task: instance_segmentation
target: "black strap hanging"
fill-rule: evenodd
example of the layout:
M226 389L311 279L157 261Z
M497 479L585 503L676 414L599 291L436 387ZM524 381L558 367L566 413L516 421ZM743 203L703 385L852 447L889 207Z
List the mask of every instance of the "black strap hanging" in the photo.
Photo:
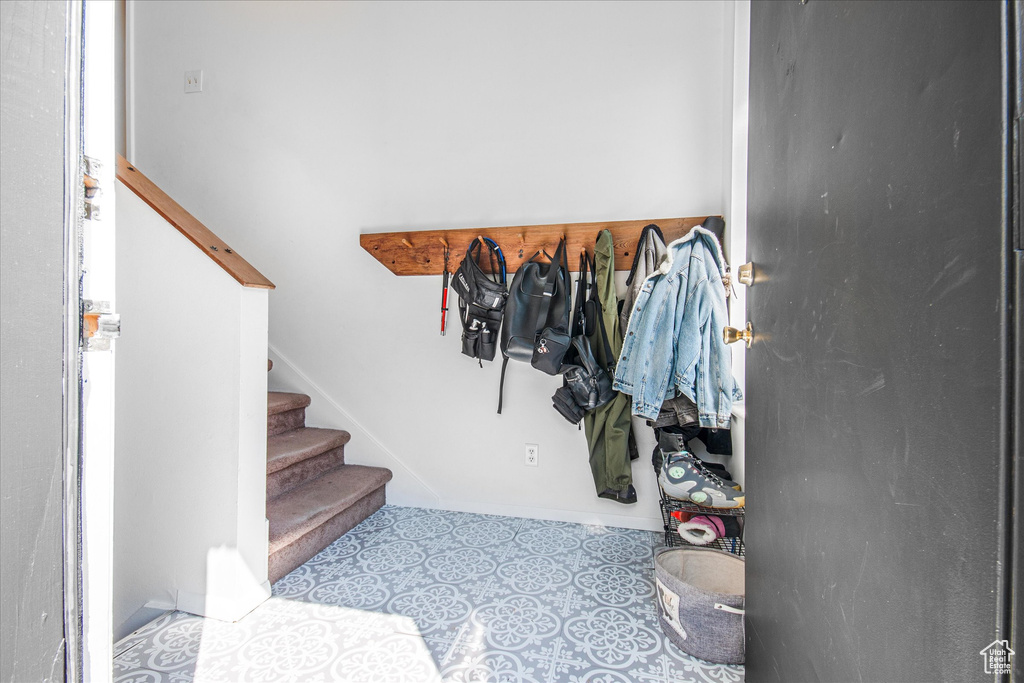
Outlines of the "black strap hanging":
M590 289L592 285L588 276L589 259L584 248L580 253L576 294L573 309L572 336L586 335L586 332L584 304L588 297Z

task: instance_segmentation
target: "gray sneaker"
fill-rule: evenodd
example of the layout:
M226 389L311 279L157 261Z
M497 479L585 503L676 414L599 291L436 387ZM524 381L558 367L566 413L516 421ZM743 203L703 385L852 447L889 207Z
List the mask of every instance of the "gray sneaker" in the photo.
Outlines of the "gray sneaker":
M706 474L713 474L730 488L740 491L741 487L737 482L733 481L722 474L725 469L723 465L706 463L690 453L687 447L687 442L682 435L661 430L658 446L666 457L675 453L682 453L690 456L701 471Z
M712 476L727 487L739 491L743 489L737 482L730 479L723 475L724 467L720 465L714 467L687 451L683 451L680 455L686 456L703 474Z
M745 495L729 486L715 475L699 465L699 461L688 451L666 454L665 461L659 473L659 484L667 496L705 507L724 509L743 508L745 503Z

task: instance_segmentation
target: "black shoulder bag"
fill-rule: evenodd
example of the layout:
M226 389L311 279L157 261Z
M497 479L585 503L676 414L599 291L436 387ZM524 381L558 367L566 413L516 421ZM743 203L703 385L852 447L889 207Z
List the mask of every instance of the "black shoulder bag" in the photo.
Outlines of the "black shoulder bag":
M599 363L592 352L588 336L592 335L597 324L601 326L606 358L611 358L611 353L604 327L601 308L596 296L596 287L588 276L588 270L593 271L585 252L581 254L572 332L571 345L563 360L563 386L556 391L552 398L553 407L571 423L578 424L584 414L611 401L615 394L609 374ZM588 289L592 292L591 296L585 295Z

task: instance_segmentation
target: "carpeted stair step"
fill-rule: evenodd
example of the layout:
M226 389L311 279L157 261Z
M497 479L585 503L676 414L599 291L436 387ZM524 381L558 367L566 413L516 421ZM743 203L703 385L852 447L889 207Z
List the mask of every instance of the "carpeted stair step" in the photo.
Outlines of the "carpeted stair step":
M273 436L289 430L296 429L304 426L305 416L305 408L310 404L311 400L309 396L302 394L283 392L268 392L268 436Z
M392 477L391 471L383 468L354 465L343 465L278 496L267 503L267 517L269 521L269 581L273 583L306 561L385 504L385 485Z
M344 464L344 446L351 438L348 432L341 430L302 427L268 437L267 490L267 498L272 499L323 474Z

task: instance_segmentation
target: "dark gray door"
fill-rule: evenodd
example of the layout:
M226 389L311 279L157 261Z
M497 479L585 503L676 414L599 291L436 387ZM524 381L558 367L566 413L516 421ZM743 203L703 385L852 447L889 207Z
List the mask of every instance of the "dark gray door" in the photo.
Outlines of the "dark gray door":
M1007 637L1010 431L1011 319L1010 227L1006 191L1007 147L1002 2L817 2L754 2L751 20L748 254L756 273L747 306L757 340L747 354L747 596L748 681L988 681L980 651L993 641Z
M0 1L0 84L2 96L0 123L0 323L0 526L0 681L65 681L66 657L72 674L76 669L78 625L65 623L64 589L67 573L74 577L74 567L65 567L64 524L65 452L73 452L78 433L68 431L69 407L78 404L76 357L66 351L77 346L69 337L68 294L78 290L65 258L72 243L68 218L71 214L67 169L77 167L78 152L66 122L77 121L75 100L78 78L72 70L69 83L69 51L76 48L70 28L81 23L81 4L56 1ZM73 602L78 591L69 585L67 594Z

